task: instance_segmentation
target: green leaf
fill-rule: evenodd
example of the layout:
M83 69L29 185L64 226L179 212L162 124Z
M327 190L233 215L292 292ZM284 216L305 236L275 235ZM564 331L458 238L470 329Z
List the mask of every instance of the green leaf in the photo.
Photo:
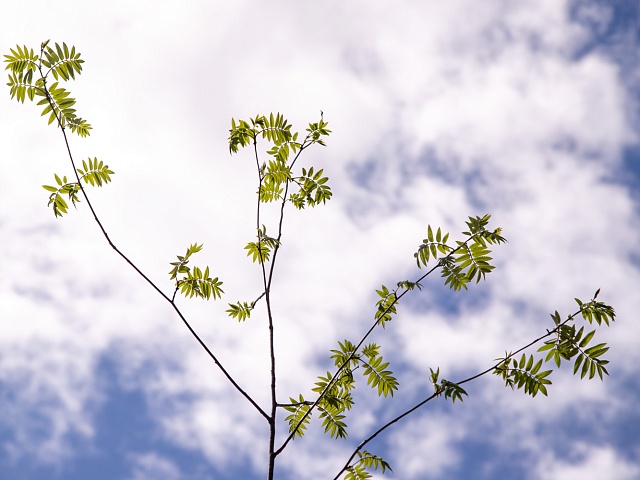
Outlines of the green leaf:
M284 190L281 186L281 183L276 182L272 176L268 174L264 179L260 187L259 194L260 201L263 203L267 203L282 199L282 195Z
M254 242L249 242L245 248L248 252L247 251L247 256L251 256L254 263L257 261L258 263L262 263L269 260L270 252L269 246L264 243Z
M392 471L391 467L385 460L378 456L364 450L357 452L359 459L354 465L347 468L347 475L345 476L345 480L357 480L371 478L373 477L366 470L376 470L380 469L383 474L388 470Z
M23 103L27 97L32 102L35 96L40 90L38 83L37 81L35 86L32 84L33 78L33 70L27 70L24 72L14 72L8 76L9 81L7 84L10 88L10 94L11 98Z
M545 351L552 349L555 347L555 341L551 340L553 341L546 341L544 345L537 349L538 352Z
M81 190L80 185L75 182L68 182L67 177L65 176L61 178L56 174L53 175L59 187L43 185L44 189L51 193L49 197L48 206L52 207L55 217L60 217L68 212L68 205L63 196L67 196L68 200L75 206L80 201L79 194Z
M586 357L582 354L580 354L576 359L574 365L574 375L575 375L580 367L580 366L585 358Z
M9 70L14 73L32 72L36 70L39 58L32 48L31 50L26 46L22 47L17 44L15 49L10 49L12 55L4 55L5 59L4 62L7 63L4 70Z
M348 434L346 429L347 425L344 421L345 415L340 414L338 409L333 408L329 406L318 404L319 418L322 419L322 425L324 428L324 432L329 434L332 438L346 438Z
M585 354L589 356L591 358L596 358L607 352L609 349L609 347L606 347L606 343L602 343L595 346L589 348L585 350Z
M398 381L393 375L391 371L385 369L389 366L388 362L383 363L382 356L378 355L377 350L368 353L369 361L362 361L365 368L364 369L363 374L367 379L367 384L371 386L371 388L377 388L379 396L383 395L385 398L389 395L393 396L394 390L398 390Z
M335 414L340 414L346 410L352 409L353 401L350 393L354 387L354 381L351 369L347 365L335 379L329 371L325 376L318 376L318 381L314 384L316 385L312 390L320 394L319 404Z
M382 285L381 290L376 290L376 293L382 298L376 303L377 309L374 316L383 328L386 326L386 322L390 321L393 315L397 313L396 307L397 303L397 297L395 291L390 292L386 286Z
M238 302L235 304L228 304L230 308L226 310L230 317L239 319L237 321L244 321L249 318L251 311L254 307L253 303L249 304L248 302Z
M444 393L445 399L451 398L453 403L457 400L463 401L462 395L468 396L467 392L461 387L457 384L443 379L440 383L439 393Z
M449 253L452 249L447 243L449 235L448 233L443 236L440 228L439 227L434 238L432 226L428 224L427 233L427 238L423 239L422 244L418 247L418 251L414 255L418 267L427 266L427 264L431 258L438 259L438 254L445 255Z
M436 371L432 371L434 370L430 368L430 378L431 382L433 385L436 392L436 394L439 390L439 376L440 372L439 371L439 366Z
M323 120L323 115L321 111L321 117L319 121L315 123L310 123L308 128L305 130L310 133L308 133L307 138L310 144L317 143L324 146L325 144L322 137L329 136L331 130L327 129L328 123Z
M458 291L462 289L467 289L466 283L468 283L469 279L460 267L455 265L451 257L443 257L440 261L442 271L441 275L445 280L445 285L449 285L454 291Z
M278 248L279 244L278 240L267 235L266 228L263 224L262 228L258 228L257 231L258 242L249 242L245 248L248 251L246 256L252 256L252 261L255 262L262 263L269 260L271 250Z
M48 122L50 124L56 121L61 128L65 128L69 126L72 132L84 137L88 136L92 127L84 120L76 115L76 111L73 107L77 101L70 97L68 91L62 87L56 82L47 88L44 82L39 82L40 88L35 88L31 94L43 97L37 104L44 107L41 116L49 115Z
M590 332L580 341L579 346L582 348L586 347L593 337L595 333L595 330L594 330Z
M350 362L354 368L358 365L360 358L358 354L352 355L355 351L355 344L345 339L344 342L338 342L339 346L339 350L331 350L332 355L329 357L334 360L334 363L337 368L341 368L347 361L347 359L351 358Z
M245 121L241 120L236 124L235 119L232 119L232 128L231 128L228 141L230 153L237 153L239 149L247 146L254 142L257 134L256 129L252 128L250 124Z
M418 282L412 282L408 280L402 280L404 281L399 281L397 284L398 288L403 288L410 291L415 289L416 288L417 288L422 291L422 285Z
M177 256L178 262L171 262L172 268L169 273L171 280L176 280L176 288L180 290L183 295L190 298L196 296L206 300L220 298L224 292L221 288L222 282L216 277L211 279L209 266L206 266L204 271L198 267L191 268L187 265L192 254L202 251L203 245L195 243L188 247L186 254L183 256Z
M612 307L602 302L596 302L594 297L594 299L587 303L583 303L576 299L579 304L583 318L590 323L596 322L600 326L603 322L608 326L611 322L615 320L615 312Z
M178 274L183 273L189 273L190 268L186 266L188 263L191 255L198 252L202 250L203 244L198 245L196 242L188 247L187 251L185 256L177 256L178 262L169 263L175 267L169 272L171 281L172 280L176 279Z
M548 394L546 386L552 383L546 377L550 375L552 371L550 370L539 372L542 365L542 360L535 361L532 355L528 357L523 353L519 361L512 359L511 355L507 354L500 362L493 373L503 378L507 387L523 389L525 393L534 397L539 393L541 393L546 396Z
M81 179L92 186L96 186L100 187L104 184L109 183L114 172L109 169L107 165L95 158L93 160L89 158L88 161L83 160L83 169L78 168L77 171Z
M55 49L49 46L43 49L46 59L43 63L44 66L48 67L56 80L61 79L67 81L71 79L75 79L75 75L81 73L83 60L80 57L80 53L76 53L75 47L69 48L65 43L61 46L56 42Z
M328 177L323 176L323 168L316 172L312 166L308 171L304 167L302 170L302 175L293 179L299 188L299 192L294 192L295 198L292 202L306 204L313 207L321 203L326 203L332 196L332 192L329 186L327 185ZM299 199L303 200L301 203Z
M357 464L357 465L346 468L347 475L345 476L345 480L364 480L372 478L371 474L366 471L364 465Z
M292 413L284 419L289 423L289 432L291 433L295 431L295 436L303 437L303 436L311 418L311 414L306 415L309 411L311 403L305 401L304 397L300 393L298 401L290 397L291 406L284 406L285 410Z
M199 267L195 267L187 272L185 277L177 281L176 285L180 290L182 294L191 298L195 296L206 300L220 298L223 290L220 288L223 282L219 281L218 277L211 278L209 274L209 267L206 267L204 273Z

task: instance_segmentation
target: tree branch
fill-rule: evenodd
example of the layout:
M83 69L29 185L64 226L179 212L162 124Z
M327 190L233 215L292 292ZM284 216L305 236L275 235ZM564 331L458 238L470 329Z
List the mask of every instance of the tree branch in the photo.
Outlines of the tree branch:
M408 410L394 418L379 428L368 437L361 442L348 459L344 466L333 480L337 480L347 469L351 467L350 463L363 448L380 434L393 425L420 408L430 401L439 396L441 392L436 392L423 400ZM525 350L548 337L558 332L562 326L575 318L582 310L578 311L569 316L565 321L558 325L552 330L547 330L547 333L537 338L514 352L510 353L508 357L510 358ZM477 374L455 383L459 385L470 382L495 370L506 360L503 359L491 367Z
M173 298L170 298L151 280L121 251L117 247L113 242L99 219L80 180L68 140L65 127L63 125L58 113L56 113L58 124L64 138L67 151L77 182L95 221L108 243L122 259L132 267L151 287L169 303L192 335L213 361L223 374L240 394L247 399L264 418L269 421L270 417L233 378L217 358L191 326L175 303ZM52 111L56 112L53 102L45 83L45 93ZM43 72L39 66L41 76Z

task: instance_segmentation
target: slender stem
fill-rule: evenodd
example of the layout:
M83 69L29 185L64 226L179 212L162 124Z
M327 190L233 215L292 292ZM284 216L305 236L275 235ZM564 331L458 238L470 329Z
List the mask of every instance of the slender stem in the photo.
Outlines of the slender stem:
M280 207L280 215L278 225L278 233L270 264L269 272L267 277L264 263L261 258L265 298L268 316L270 357L271 367L271 396L272 404L270 424L269 453L269 457L268 480L274 479L276 453L275 452L276 423L278 403L277 401L276 378L275 337L274 325L271 304L270 293L271 287L277 255L279 251L282 237L284 213L288 195L289 181L286 181L285 188ZM254 150L259 171L259 163L256 143L254 138ZM302 147L294 159L291 165L292 167L295 162L304 148ZM260 198L258 194L258 229L259 227ZM262 183L262 177L260 177L259 193Z
M274 479L275 465L275 457L273 453L275 444L277 399L276 394L276 364L274 346L274 328L270 294L270 281L268 280L267 273L261 247L262 237L260 222L261 202L260 192L261 192L263 180L263 175L261 171L257 146L257 135L253 137L254 152L259 182L257 199L256 216L256 227L258 231L258 252L261 268L264 292L267 314L269 337L270 375L270 384L271 406L269 421L269 451L268 480ZM274 258L272 257L272 269ZM277 251L277 244L274 250ZM273 271L271 269L269 277Z
M265 264L261 251L261 236L258 240L258 251L262 272L264 291L260 298L264 295L267 310L269 334L269 348L271 369L270 373L271 381L270 389L271 397L271 411L269 421L270 430L269 437L269 454L268 479L273 480L275 472L275 461L279 451L275 453L276 424L278 403L277 396L276 380L275 333L270 293L276 261L280 248L283 231L283 225L284 215L290 181L288 179L285 183L285 188L280 207L280 215L278 225L278 232L270 263L269 271L267 276ZM260 222L261 200L260 196L263 180L257 148L257 135L253 137L254 152L259 182L257 207L256 212L256 228L260 230ZM303 150L308 146L305 139L289 168L293 167Z
M175 303L173 299L169 297L151 280L122 252L117 247L112 241L98 217L81 182L70 147L66 132L49 92L45 85L45 90L46 96L52 111L56 113L56 117L64 139L68 155L78 184L96 223L107 241L117 254L129 264L151 287L169 303L192 335L209 356L224 375L238 392L249 401L249 402L265 419L270 420L269 416L233 378L209 348L191 326Z
M441 392L436 392L420 402L413 407L394 418L379 428L367 438L363 440L353 452L343 467L333 480L335 480L351 466L351 462L360 451L370 442L387 429L415 411L430 401L439 396ZM565 321L558 325L552 330L530 342L517 350L509 354L507 358L511 358L546 338L558 332L563 325L572 320L582 311L581 309L569 316ZM477 374L455 383L459 385L470 382L495 370L506 361L503 359L496 364Z

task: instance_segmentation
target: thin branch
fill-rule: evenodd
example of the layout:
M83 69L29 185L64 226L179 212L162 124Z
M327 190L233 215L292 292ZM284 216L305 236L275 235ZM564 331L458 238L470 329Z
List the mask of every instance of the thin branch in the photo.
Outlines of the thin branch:
M337 480L350 466L351 462L363 448L385 430L420 408L427 403L440 395L441 392L436 392L423 400L410 409L399 415L382 426L359 444L347 461L345 465L336 476L333 480ZM582 310L578 311L569 316L565 321L558 325L553 330L549 330L543 335L530 342L516 351L509 354L508 359L527 349L546 338L558 332L562 326L575 318ZM459 385L470 382L495 370L506 361L503 359L491 367L477 374L455 383Z
M269 340L271 371L271 405L269 447L269 456L268 479L274 478L275 464L275 460L278 453L274 453L275 448L276 428L276 420L278 404L277 400L276 381L275 336L273 317L271 307L270 292L277 255L280 249L283 227L284 212L287 200L289 185L289 180L287 180L280 208L280 216L278 226L278 233L270 264L268 276L266 270L262 256L259 239L258 249L262 270L265 300L267 309L269 333ZM260 172L260 166L257 149L256 137L254 137L254 151L258 170L259 180L257 216L257 228L260 228L260 210L261 202L260 193L262 186L262 176ZM292 166L305 148L303 144L294 159L291 165Z
M275 470L275 460L279 452L275 452L276 424L277 409L279 406L277 400L276 380L275 333L270 294L276 260L280 248L283 231L284 212L287 200L290 181L287 179L284 193L282 197L276 242L272 255L268 275L267 273L261 247L261 237L259 233L258 242L258 253L261 266L264 290L253 305L264 296L267 310L268 324L269 331L270 371L271 382L270 386L271 400L271 413L268 420L270 428L269 441L269 454L268 479L273 479ZM260 230L261 199L260 195L263 180L257 147L257 132L253 138L254 153L259 182L256 215L256 228ZM289 168L293 166L306 146L307 136L293 160Z
M277 408L276 389L276 364L274 346L274 329L270 295L270 281L267 280L267 273L265 265L265 259L262 254L262 236L260 232L260 223L261 201L260 193L262 188L263 177L260 166L259 157L257 149L257 134L254 134L253 141L256 164L259 182L258 189L256 213L256 227L258 231L258 252L262 275L265 301L267 310L269 337L270 373L271 410L269 418L269 451L268 478L270 480L274 478L275 464L275 457L273 454L275 444L276 428L276 412ZM275 258L275 254L279 245L276 245L272 259L272 264ZM272 271L272 266L269 277Z
M132 262L124 253L120 251L112 241L98 217L80 180L68 140L65 129L53 103L51 96L45 84L46 97L53 111L56 115L59 127L63 135L68 154L76 179L94 219L106 240L119 256L127 262L149 285L169 303L192 335L238 392L247 399L266 420L270 420L269 416L233 378L217 358L191 326L175 303L173 299L169 297ZM42 77L42 69L39 67L40 73Z

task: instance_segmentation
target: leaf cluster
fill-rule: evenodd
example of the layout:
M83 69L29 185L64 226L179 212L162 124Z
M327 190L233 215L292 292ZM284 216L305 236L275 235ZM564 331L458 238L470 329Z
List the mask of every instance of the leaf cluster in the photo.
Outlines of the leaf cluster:
M308 133L307 137L308 137L310 143L317 143L323 146L326 146L322 138L322 137L329 136L332 130L327 129L328 123L323 120L323 114L321 110L321 117L319 121L315 123L310 123L306 130Z
M349 341L339 342L339 348L331 351L331 358L338 370L335 376L330 371L324 375L320 375L312 390L319 395L317 406L324 431L334 438L345 438L347 434L347 428L345 411L351 410L354 403L351 393L355 387L354 371L360 368L370 387L377 390L378 395L386 397L393 394L398 388L398 381L388 369L389 362L385 362L380 354L380 347L372 343L364 346L361 353L356 353L356 345ZM289 423L290 432L302 436L309 422L311 415L310 411L312 403L305 401L303 396L299 395L298 400L290 399L293 404L284 408L291 413L286 419Z
M495 368L493 373L501 377L505 382L505 384L513 389L520 389L524 388L524 393L535 397L539 391L547 397L547 390L546 385L553 383L547 378L552 372L552 370L539 371L543 363L541 359L535 362L533 354L528 357L523 353L519 362L510 355L506 355L501 359L501 363Z
M266 152L270 157L268 161L259 166L259 182L258 195L261 202L266 203L277 201L289 201L298 209L304 209L307 205L313 207L329 200L332 195L327 176L323 176L323 169L318 170L302 168L300 174L294 173L293 167L300 153L314 143L325 145L323 137L329 135L331 131L326 128L328 124L321 118L319 122L309 124L306 137L300 142L298 132L292 132L290 123L279 113L267 116L258 115L248 121L232 119L230 132L228 140L230 153L237 153L239 149L252 145L256 146L259 138L266 140L272 145ZM297 191L289 192L289 187L292 182L297 186Z
M59 82L74 80L82 71L83 61L74 46L70 47L65 43L51 46L48 41L41 43L39 55L32 48L18 45L10 50L10 54L4 54L5 70L9 70L8 83L11 98L23 103L27 98L32 101L39 97L37 105L42 107L42 116L48 115L48 124L55 122L64 130L68 125L72 132L84 137L89 135L91 127L86 121L77 116L75 107L76 101L64 87L60 86ZM52 207L55 216L60 217L68 212L69 202L75 206L80 201L79 194L82 188L78 182L69 182L66 177L61 178L55 173L56 186L43 185L44 189L50 192L48 206ZM89 159L89 163L83 162L84 169L76 169L85 182L93 186L100 186L104 183L108 183L113 172L101 162ZM55 81L52 85L46 85L50 74Z
M345 369L335 377L328 371L325 376L320 375L312 390L320 395L317 407L320 413L319 417L322 421L325 433L327 433L333 438L347 438L347 426L344 420L347 416L343 414L352 408L353 404L351 392L355 386L355 383L351 369Z
M257 140L258 135L270 142L276 147L281 147L288 144L293 144L290 148L295 152L300 145L296 143L298 133L291 134L291 126L285 118L278 112L275 116L271 113L269 117L258 115L248 121L240 120L236 123L236 120L232 118L232 126L229 137L229 143L230 153L237 153L240 148L248 146ZM286 160L289 154L288 149L283 149L283 153L278 153L281 148L271 149L270 154L282 160Z
M606 360L599 358L609 350L605 342L586 348L593 338L595 334L595 330L589 332L583 336L584 332L584 326L577 330L575 324L570 325L564 324L557 327L556 338L546 341L544 345L539 348L538 351L547 353L545 361L553 360L557 367L560 367L562 360L570 361L575 358L573 371L575 375L580 370L580 375L582 379L588 374L591 380L597 373L602 381L604 374L609 375L605 366L610 362Z
M184 296L191 298L195 296L206 300L220 298L224 291L220 288L223 283L216 277L211 279L208 265L203 271L198 267L191 268L187 265L191 255L202 250L203 245L195 243L190 246L184 256L177 256L178 262L169 262L173 267L169 273L171 280L176 280L176 291L179 289Z
M49 46L49 40L41 44L40 55L36 54L33 49L17 45L15 49L10 49L11 54L4 56L6 65L5 69L11 72L8 76L11 98L23 103L27 97L31 102L37 97L42 97L38 102L39 106L43 107L42 116L49 114L48 123L50 124L57 120L58 124L61 128L70 127L72 132L84 137L90 134L91 127L87 121L77 116L75 106L76 101L67 90L59 85L59 81L75 80L75 76L81 74L83 61L73 45L70 49L64 42L61 46L56 42L53 47ZM48 75L53 75L55 82L47 87ZM34 76L36 72L40 75L34 80Z
M595 321L599 325L605 323L608 327L611 322L615 320L615 310L610 306L596 300L600 291L599 288L594 295L593 299L589 302L585 303L576 298L574 299L580 307L580 311L584 319L591 324Z
M376 290L376 294L381 297L376 304L375 320L384 328L386 326L386 322L391 321L393 315L397 313L396 307L398 299L397 294L397 290L390 291L385 285L382 285L380 290ZM400 281L399 286L400 289L400 284L404 284Z
M354 466L347 467L346 472L345 480L362 480L372 478L372 475L366 470L376 470L380 469L383 474L388 470L392 471L390 465L383 459L365 450L357 452L359 459Z
M347 438L347 426L344 420L347 417L343 414L352 408L353 402L351 391L354 387L354 379L351 371L344 371L335 379L329 371L325 376L320 375L312 390L321 395L316 404L324 431L334 438ZM297 401L290 397L292 404L283 408L292 413L285 418L289 425L289 431L302 438L312 416L311 408L314 403L305 400L301 393Z
M250 303L246 302L238 302L235 304L228 304L230 308L226 310L230 317L235 318L240 322L244 321L250 317L251 312L255 306L254 302Z
M302 175L293 180L299 185L299 191L290 195L290 200L296 208L303 209L307 205L314 207L321 203L325 203L331 198L332 194L330 187L326 184L328 181L328 177L323 177L323 168L315 173L312 166L308 171L303 168Z
M52 73L55 80L62 78L65 82L71 79L75 80L75 73L80 74L82 70L82 64L85 61L80 58L80 52L76 53L74 45L69 49L65 42L62 46L55 42L55 48L49 46L47 41L43 46L42 53L46 57L42 59L42 65L47 68Z
M456 400L463 401L463 395L468 396L468 393L458 384L445 379L439 380L440 371L439 366L435 371L430 368L430 379L436 395L444 395L444 399L451 399L454 404Z
M93 160L89 158L88 162L83 160L83 169L77 169L81 179L92 186L96 186L100 187L104 184L111 182L111 176L115 173L109 169L107 165L95 158Z
M281 200L284 190L283 185L291 179L291 172L285 163L278 161L270 160L266 168L261 170L261 176L262 180L258 192L261 203L268 203Z
M501 236L501 229L486 230L491 216L487 214L482 217L472 217L466 222L468 230L461 233L468 238L464 241L455 241L455 248L448 243L449 234L442 232L441 228L437 229L435 235L430 224L427 230L427 236L419 246L417 252L414 254L418 267L426 266L430 260L440 258L438 265L442 271L441 275L445 280L445 284L456 291L467 288L467 283L475 279L477 283L495 268L491 263L492 258L488 245L506 242L505 238Z
M284 406L284 409L291 413L285 419L289 424L289 432L295 432L296 436L300 437L304 436L304 433L310 421L311 416L310 416L309 411L314 402L306 401L301 393L300 394L297 400L291 397L289 398L291 405Z
M568 361L574 360L573 372L575 376L580 370L580 379L586 378L593 379L597 374L601 380L608 374L606 366L609 362L601 358L610 348L604 343L589 346L595 336L596 330L585 332L585 326L578 328L574 322L579 313L586 322L609 325L615 318L615 312L613 308L601 302L596 301L599 289L591 301L586 303L576 298L579 309L576 313L570 315L563 321L557 310L551 316L555 328L545 335L554 337L546 341L538 348L537 352L547 352L543 362L553 361L558 369L563 360ZM536 360L533 355L527 356L523 353L519 361L514 358L512 354L508 354L503 358L499 359L498 365L493 369L493 373L501 377L508 387L520 389L533 397L539 392L546 396L547 392L546 385L553 383L547 378L553 370L541 370L543 359Z
M80 186L77 182L68 182L66 175L61 178L55 173L54 176L57 186L43 185L44 190L51 192L49 197L48 206L51 206L56 217L60 217L68 212L68 205L64 198L65 194L69 201L75 206L80 200L79 196Z
M27 96L31 102L34 100L36 90L42 87L42 80L38 79L39 83L34 84L33 80L33 76L38 67L40 59L33 49L30 49L26 46L22 47L18 44L15 49L10 49L11 55L4 55L6 65L4 70L10 70L11 74L8 77L9 81L7 84L10 88L10 95L12 99L15 98L23 104Z
M387 369L389 362L384 362L382 357L379 352L380 348L377 344L373 343L363 346L361 355L355 352L355 345L347 340L343 343L339 342L340 349L331 351L333 355L331 357L334 361L336 367L340 368L344 364L353 364L353 370L359 366L363 367L363 375L367 380L367 384L372 388L377 389L378 396L393 396L399 385L397 380L391 371ZM346 361L351 357L350 363Z
M58 217L68 213L68 205L64 198L65 194L74 206L80 201L79 194L81 190L80 184L76 182L69 182L64 175L62 179L56 174L54 174L57 186L47 185L41 186L50 193L48 205L52 207L55 216ZM101 161L96 158L87 161L83 160L83 169L77 168L76 170L81 181L83 180L88 185L100 187L111 181L111 177L114 173Z
M261 264L269 260L272 250L279 246L280 242L276 239L267 235L266 226L263 225L261 229L257 229L257 242L249 242L245 248L247 251L247 256L252 257L253 263L257 262Z
M414 254L418 267L426 266L431 257L435 259L440 255L447 255L453 248L446 243L449 237L449 232L443 235L440 227L439 226L434 237L431 225L428 225L427 234L427 238L423 240L422 244L418 247L418 251Z

